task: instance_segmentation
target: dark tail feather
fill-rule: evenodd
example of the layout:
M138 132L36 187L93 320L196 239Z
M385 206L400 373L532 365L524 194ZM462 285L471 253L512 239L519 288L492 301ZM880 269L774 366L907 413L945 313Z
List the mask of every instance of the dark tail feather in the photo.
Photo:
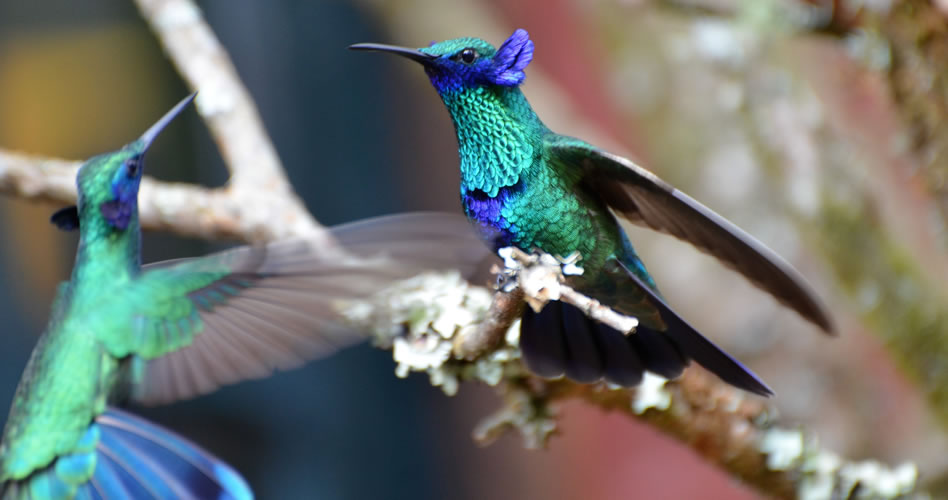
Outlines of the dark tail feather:
M681 353L693 360L726 382L741 389L763 396L773 395L773 391L758 377L751 371L714 344L698 332L675 312L649 287L645 284L630 270L626 268L628 277L650 296L652 303L660 312L661 317L667 327L666 331L657 334L666 336L674 341Z
M554 378L564 374L566 362L566 349L561 316L559 302L550 302L538 314L527 306L521 320L521 331L519 343L524 361L529 369L541 377Z
M568 378L584 383L594 382L602 378L604 371L604 351L601 347L598 337L598 331L585 315L575 307L558 301L554 303L559 306L566 348L566 361L565 372ZM549 305L544 309L550 309Z
M763 396L773 395L772 390L752 372L700 334L672 310L654 293L652 299L668 328L662 332L640 325L633 334L626 336L617 330L588 318L577 307L557 301L550 302L538 314L526 307L521 323L520 347L527 367L539 376L553 378L564 374L571 379L584 383L593 382L604 376L608 381L622 386L631 387L640 383L645 369L669 379L677 378L692 359L727 383L744 390Z
M647 366L645 362L647 359L633 345L625 335L617 330L589 318L585 318L593 327L599 343L602 349L605 374L606 381L625 387L637 386L641 381ZM580 310L573 308L576 314L583 314Z
M662 312L662 316L669 328L664 334L672 338L682 351L690 358L729 384L741 389L763 396L770 396L774 393L759 377L695 330L676 314L665 306Z
M641 325L639 325L633 334L629 335L628 341L645 363L645 369L666 378L671 379L679 377L689 362L689 358L683 354L672 339L666 334Z
M88 498L166 498L201 499L206 498L239 500L252 499L253 495L245 480L229 466L180 436L147 421L116 409L111 408L95 420L101 429L101 438L97 447L99 458L93 478L79 490Z
M542 377L553 378L566 374L569 378L583 383L594 382L604 376L610 382L624 386L634 386L640 382L646 365L642 356L622 333L608 326L592 320L576 307L557 301L551 301L538 313L527 307L521 321L520 346L525 364L533 372Z

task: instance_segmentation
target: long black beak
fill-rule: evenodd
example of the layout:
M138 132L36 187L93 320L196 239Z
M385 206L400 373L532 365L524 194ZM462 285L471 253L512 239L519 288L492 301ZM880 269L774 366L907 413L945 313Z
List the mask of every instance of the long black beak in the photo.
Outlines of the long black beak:
M405 57L426 66L430 65L437 57L419 51L415 49L397 46L383 44L369 43L359 43L348 46L349 50L375 51L391 53Z
M198 92L194 92L182 100L171 109L146 131L139 139L142 143L142 151L146 151L153 141L160 133L195 97Z

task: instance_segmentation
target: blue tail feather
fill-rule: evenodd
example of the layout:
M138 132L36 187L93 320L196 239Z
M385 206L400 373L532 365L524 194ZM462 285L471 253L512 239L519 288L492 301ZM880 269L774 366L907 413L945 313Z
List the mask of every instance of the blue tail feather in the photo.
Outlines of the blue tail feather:
M84 485L78 489L74 498L74 500L96 500L102 497L97 497L94 493L94 491L88 488Z
M113 464L115 470L114 474L125 491L129 493L129 498L176 498L181 497L186 493L175 488L176 484L169 473L147 455L141 452L119 438L112 432L103 431L98 455L100 462Z
M161 427L117 409L109 408L105 413L97 417L77 445L74 453L60 457L51 464L22 480L0 483L0 498L8 500L64 500L76 498L85 500L132 499L188 499L253 500L253 494L245 480L233 469L187 440Z
M91 497L105 500L110 497L115 498L133 498L131 492L126 488L125 484L120 477L114 461L110 459L106 454L99 453L95 472L92 478L80 488L80 491L88 491Z
M132 492L133 498L137 492L145 492L158 498L208 498L242 500L252 499L253 495L245 480L233 469L187 440L143 419L110 407L106 413L96 419L101 428L102 437L99 456L104 458L103 462L111 462L108 467L97 468L94 478L110 498L112 491L108 488L118 488Z

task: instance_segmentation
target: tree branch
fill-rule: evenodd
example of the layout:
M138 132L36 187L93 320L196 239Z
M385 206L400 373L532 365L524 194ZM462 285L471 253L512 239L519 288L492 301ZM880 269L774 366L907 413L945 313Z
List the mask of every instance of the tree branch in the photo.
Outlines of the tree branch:
M210 239L236 239L248 241L260 241L282 234L296 234L296 218L309 218L308 213L274 203L275 193L265 191L237 193L231 188L210 189L199 186L181 183L168 183L145 177L142 183L139 200L142 227L147 229L169 231L182 235ZM0 148L0 192L27 199L65 204L76 203L76 175L81 162L19 154ZM286 218L280 227L274 230L267 227L271 221L265 216L261 217L255 210L261 210L270 217L281 215Z
M469 286L458 275L426 275L395 285L363 303L352 305L348 318L357 326L374 332L377 345L392 349L399 377L414 371L427 372L433 385L440 386L449 396L457 392L460 381L476 380L498 388L505 405L476 428L475 439L486 445L510 429L519 431L529 448L543 447L556 428L554 403L568 398L580 398L599 407L620 412L643 421L686 444L710 462L763 493L778 498L926 498L917 488L917 469L911 462L892 468L875 461L849 461L821 447L815 437L803 430L776 426L776 411L766 400L729 387L708 372L692 366L675 382L648 373L640 386L634 389L617 388L606 383L580 384L564 379L546 380L528 374L522 366L518 347L519 325L517 321L524 305L514 298L521 294L526 302L540 307L550 300L561 300L592 312L596 319L623 332L638 321L625 317L564 285L561 269L577 272L572 259L558 259L545 254L529 255L515 249L505 249L507 268L492 302L483 289ZM457 345L466 346L463 352L452 348Z
M231 173L229 187L218 195L230 203L206 206L232 210L208 214L208 223L216 218L231 225L247 241L265 240L310 233L321 229L319 224L305 208L290 184L274 147L264 129L254 102L239 78L228 55L204 19L200 10L192 0L135 0L138 7L181 74L192 88L199 92L196 101L198 111L208 126Z
M199 113L210 129L231 174L229 185L220 189L209 189L186 184L166 183L147 178L143 182L140 195L141 223L147 229L172 231L180 234L208 239L234 238L250 242L264 241L312 233L323 229L306 209L291 186L274 148L263 127L254 103L237 75L228 55L204 20L199 8L191 0L138 0L137 4L176 66L192 88L200 91L195 103ZM75 177L79 162L24 155L0 149L0 192L31 199L76 203Z
M50 201L64 203L75 203L76 197L76 175L81 162L41 157L15 153L4 149L0 149L0 190L5 194L38 201Z

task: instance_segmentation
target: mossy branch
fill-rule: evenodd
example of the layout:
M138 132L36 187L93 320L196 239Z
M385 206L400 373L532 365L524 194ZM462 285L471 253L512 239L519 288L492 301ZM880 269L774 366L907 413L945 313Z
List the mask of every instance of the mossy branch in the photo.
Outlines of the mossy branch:
M556 402L577 397L604 409L617 411L645 422L685 444L712 463L769 496L786 499L883 498L928 498L917 490L917 468L910 462L891 468L873 460L849 461L823 448L808 431L778 426L775 409L764 399L733 389L699 368L689 368L681 378L672 382L649 373L637 389L625 389L602 383L585 385L563 379L545 380L526 373L520 361L517 320L523 304L511 298L522 295L527 304L541 305L550 300L562 300L595 313L599 320L623 332L636 322L565 286L561 270L575 271L575 263L543 254L529 255L515 249L506 249L507 263L492 301L485 289L470 286L457 275L429 274L403 282L350 309L349 319L357 326L374 332L376 345L392 349L399 377L416 370L428 374L433 385L440 386L448 396L457 393L462 381L478 381L496 387L505 404L475 430L475 439L486 445L510 429L519 432L528 448L541 448L556 431ZM451 346L468 345L464 356Z

